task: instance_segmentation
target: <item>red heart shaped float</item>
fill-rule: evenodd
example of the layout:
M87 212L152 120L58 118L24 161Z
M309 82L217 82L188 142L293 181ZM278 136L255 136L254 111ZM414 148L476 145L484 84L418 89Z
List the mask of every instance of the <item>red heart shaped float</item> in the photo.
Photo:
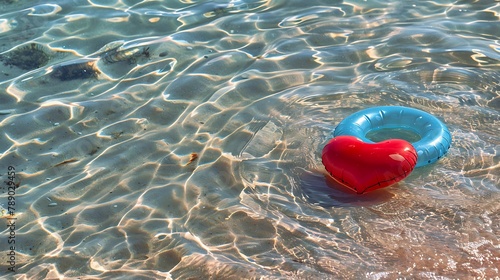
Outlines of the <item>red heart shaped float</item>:
M326 169L334 179L360 194L389 186L407 177L413 170L417 162L417 154L412 144L404 140L398 139L391 139L376 143L366 143L359 139L353 136L338 136L329 141L322 151L322 161Z

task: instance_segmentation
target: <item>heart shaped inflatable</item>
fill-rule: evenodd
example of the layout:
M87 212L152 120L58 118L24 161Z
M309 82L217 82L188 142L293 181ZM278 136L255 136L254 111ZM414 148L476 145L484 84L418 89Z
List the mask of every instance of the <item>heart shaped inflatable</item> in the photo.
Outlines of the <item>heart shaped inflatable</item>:
M417 153L412 144L404 140L398 139L392 139L376 143L366 143L359 139L353 136L337 136L328 142L322 152L322 161L326 169L334 179L360 194L389 186L407 177L413 170L417 162Z

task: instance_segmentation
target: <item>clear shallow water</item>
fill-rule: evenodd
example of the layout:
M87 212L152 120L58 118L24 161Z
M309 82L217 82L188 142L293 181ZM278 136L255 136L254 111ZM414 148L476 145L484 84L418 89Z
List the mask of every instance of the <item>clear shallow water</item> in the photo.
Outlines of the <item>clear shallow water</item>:
M17 1L0 1L1 72L0 77L0 165L4 182L10 165L16 168L16 276L21 279L72 277L127 279L200 278L384 279L407 278L418 279L495 278L499 273L500 249L499 162L500 84L499 1L56 1ZM425 110L445 121L455 141L447 156L434 165L417 169L397 186L361 196L348 193L326 176L320 160L321 150L337 123L356 110L379 105L403 105ZM1 273L7 274L8 229L1 232ZM8 189L5 184L0 202L7 209Z

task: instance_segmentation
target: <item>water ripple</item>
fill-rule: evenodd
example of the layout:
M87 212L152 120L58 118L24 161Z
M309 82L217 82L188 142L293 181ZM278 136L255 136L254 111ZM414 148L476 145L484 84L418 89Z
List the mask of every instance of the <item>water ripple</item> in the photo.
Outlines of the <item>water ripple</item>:
M0 168L16 167L16 262L19 278L36 279L65 277L182 279L187 278L257 279L292 278L302 279L495 278L499 256L496 240L499 233L499 159L500 131L498 1L418 1L204 1L73 1L52 2L0 1ZM358 197L329 177L321 162L321 150L340 121L360 109L380 105L402 105L425 110L447 123L454 141L446 157L435 164L418 169L395 186ZM1 216L5 218L8 189L4 185L0 199ZM0 261L7 264L7 254Z

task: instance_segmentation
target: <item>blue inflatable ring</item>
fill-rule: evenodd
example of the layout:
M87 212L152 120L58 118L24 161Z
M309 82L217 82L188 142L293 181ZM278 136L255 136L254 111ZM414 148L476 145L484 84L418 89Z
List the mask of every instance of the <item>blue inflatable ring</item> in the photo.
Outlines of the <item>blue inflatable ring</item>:
M418 158L416 167L423 166L435 162L446 154L451 144L451 135L445 124L430 114L420 110L412 108L399 106L383 106L365 109L349 116L339 123L334 132L334 137L342 135L347 135L354 136L368 143L375 143L366 137L367 133L383 129L401 129L410 131L419 135L421 139L412 144L417 152Z

